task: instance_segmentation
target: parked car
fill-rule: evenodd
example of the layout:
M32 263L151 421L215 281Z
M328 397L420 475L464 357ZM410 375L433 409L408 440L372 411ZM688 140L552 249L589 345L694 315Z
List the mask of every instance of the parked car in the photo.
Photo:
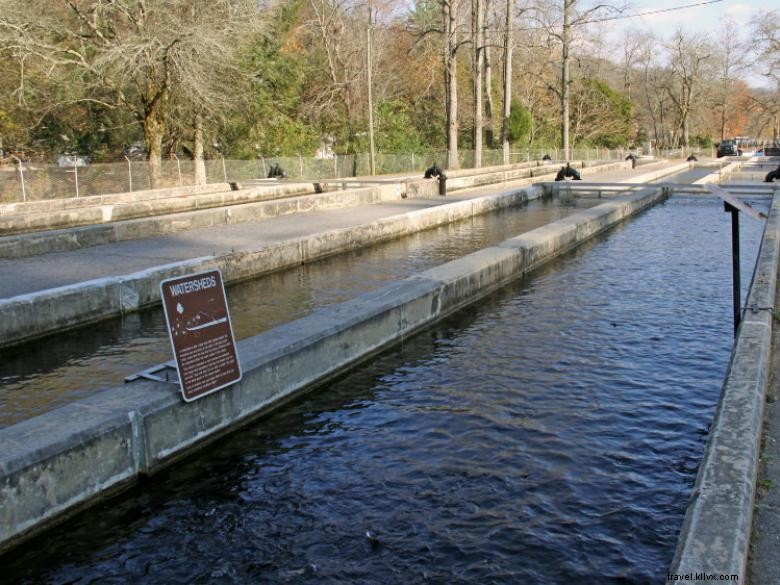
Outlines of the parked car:
M737 142L732 140L724 140L718 145L717 154L718 158L725 156L740 156L743 154L741 149L739 149Z

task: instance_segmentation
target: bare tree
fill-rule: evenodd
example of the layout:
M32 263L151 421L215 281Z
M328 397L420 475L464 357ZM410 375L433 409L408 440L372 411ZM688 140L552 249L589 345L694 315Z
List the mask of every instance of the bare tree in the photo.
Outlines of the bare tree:
M706 66L711 58L712 48L704 37L695 35L687 35L679 28L667 47L670 52L670 68L672 75L670 82L666 87L667 93L677 109L677 124L673 132L672 142L674 146L690 147L690 120L693 109L704 89L703 79L706 72Z
M637 37L641 44L637 58L637 63L640 70L641 83L639 89L642 95L640 99L644 106L643 123L652 137L652 141L657 148L664 148L669 146L670 137L669 122L669 110L671 103L666 89L671 82L669 70L661 65L661 60L663 56L658 39L650 33L645 33Z
M484 57L485 46L484 25L484 0L472 0L472 17L474 60L474 69L473 73L474 85L474 165L477 169L482 166L483 130L483 87L485 62Z
M569 130L570 122L570 101L571 85L570 64L572 55L571 51L575 40L574 32L577 27L581 27L607 14L622 11L621 7L613 4L599 3L594 5L588 4L586 0L547 0L536 5L535 16L537 22L547 29L549 35L557 40L560 45L560 85L561 139L564 156L568 159L570 148Z
M734 91L734 84L738 75L746 66L744 46L740 38L737 23L732 19L724 17L721 22L718 38L718 49L715 53L715 65L717 69L718 87L715 93L715 104L719 111L719 134L721 142L726 138L728 122L733 101L731 97Z
M780 83L780 10L758 12L752 19L752 29L757 56L757 64L766 76L772 78L776 83Z
M486 136L488 148L494 148L494 108L492 86L492 73L491 44L488 37L489 18L490 12L491 0L484 0L485 4L485 13L486 15L483 32L484 52L483 50L484 60L484 78L486 129Z
M351 11L356 8L350 0L309 0L309 5L314 15L308 26L320 43L321 52L324 63L326 76L317 92L310 96L309 105L316 117L340 121L346 124L348 149L352 151L359 126L358 117L363 110L362 106L364 93L360 82L366 69L365 56L366 52L363 19L352 16Z
M162 147L171 119L173 102L198 102L204 111L214 107L213 97L225 94L218 73L230 67L231 52L242 32L257 24L258 4L250 0L113 0L59 0L48 2L33 0L22 4L4 0L0 10L0 29L7 42L13 42L48 65L52 71L62 68L77 72L85 87L85 100L94 100L97 94L106 107L128 109L142 123L147 147L153 185L159 184Z
M447 123L447 132L448 168L453 169L459 168L458 146L458 125L457 58L458 49L462 45L459 41L459 24L461 0L442 0L441 6L444 29L444 41L443 56L445 79Z
M623 38L622 46L623 60L622 58L623 76L623 90L629 100L631 99L632 81L632 77L633 69L639 57L640 52L642 48L642 39L640 34L636 31L626 31Z
M757 97L756 101L762 111L768 113L772 118L771 122L773 130L773 141L777 144L780 139L780 90L780 11L762 11L755 15L752 21L752 34L755 42L756 64L762 72L774 85L774 91Z
M509 121L511 110L512 76L512 16L514 4L513 0L506 0L506 6L504 36L504 47L503 110L502 133L502 146L503 160L504 164L509 164L510 160L509 139Z

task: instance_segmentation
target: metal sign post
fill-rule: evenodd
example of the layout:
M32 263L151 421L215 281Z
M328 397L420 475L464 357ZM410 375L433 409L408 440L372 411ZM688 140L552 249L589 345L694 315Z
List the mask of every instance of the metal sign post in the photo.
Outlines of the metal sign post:
M161 295L170 338L175 357L182 395L185 401L192 401L223 388L240 380L242 375L237 355L221 274L219 269L207 272L161 281Z
M731 225L732 252L733 298L733 313L734 335L736 338L741 319L741 285L740 262L739 227L739 210L724 200L724 211L731 213L732 224Z
M732 224L732 242L733 306L734 334L736 338L741 319L741 286L739 232L739 212L742 211L752 218L760 220L766 219L766 215L758 211L729 192L715 185L708 185L709 189L724 201L724 212L731 212Z

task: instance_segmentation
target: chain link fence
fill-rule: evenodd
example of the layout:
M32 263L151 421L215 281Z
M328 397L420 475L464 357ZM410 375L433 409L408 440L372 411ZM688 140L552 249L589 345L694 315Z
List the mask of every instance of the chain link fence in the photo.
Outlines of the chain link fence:
M0 202L12 202L88 196L147 190L152 188L150 166L148 161L128 160L124 162L87 164L83 159L74 159L71 166L30 162L17 159L3 162L0 166ZM320 179L356 177L370 175L369 154L348 154L325 158L301 157L263 157L252 160L236 160L214 159L204 161L207 183L234 181L239 182L267 177L272 164L280 165L287 177L315 180ZM448 159L446 151L423 154L376 154L375 166L377 175L422 172L433 164L446 168ZM195 161L176 159L161 161L158 188L195 185ZM629 151L590 148L571 150L570 160L623 160ZM540 160L546 155L553 160L563 160L561 149L550 148L514 152L510 153L510 163ZM502 150L483 150L482 167L504 164ZM475 156L473 150L459 150L459 168L474 168Z

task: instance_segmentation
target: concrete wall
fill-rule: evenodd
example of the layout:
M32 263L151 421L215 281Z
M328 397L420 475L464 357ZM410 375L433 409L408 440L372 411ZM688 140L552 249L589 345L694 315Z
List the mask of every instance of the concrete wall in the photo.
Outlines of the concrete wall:
M493 290L664 197L663 189L656 187L578 213L441 266L338 305L328 306L306 317L240 342L238 348L244 376L241 382L195 402L183 403L174 385L143 380L112 389L0 431L0 535L0 548L6 549L65 516L134 481L140 475L155 472L212 439L280 405L293 396L323 381Z
M79 207L151 200L227 191L231 190L230 183L210 183L205 185L195 186L187 186L159 189L138 191L81 197L74 197L58 199L51 199L0 204L0 217L28 213L34 213L67 209L74 209Z
M224 191L160 197L139 198L115 202L77 206L60 209L45 209L37 211L26 210L22 213L0 216L0 235L10 235L30 232L108 223L146 217L262 201L314 192L314 185L310 183L291 183L272 186L265 186L234 191L229 189ZM69 200L55 200L60 202Z
M732 162L726 165L714 172L693 182L694 185L703 185L713 183L719 183L723 180L728 180L731 174L740 170L744 164L744 161L735 161L737 162Z
M526 163L522 164L455 171L447 171L447 192L452 191L511 181L513 182L526 180L527 185L533 182L554 179L562 164L549 163L530 166ZM434 179L405 180L405 191L412 197L433 197L438 196L438 182ZM575 168L586 169L599 172L630 168L630 161L605 162L601 161L572 161L571 166ZM587 171L582 174L587 175Z
M438 184L436 180L415 179L316 195L304 195L314 190L313 184L297 183L188 197L147 201L127 201L113 205L92 206L49 213L37 213L0 217L0 258L18 258L54 252L71 250L113 242L155 236L228 223L248 222L280 215L393 200L408 197L438 197ZM486 174L485 169L461 171L463 177L447 185L449 191L499 182L515 181L517 177L528 176L529 180L514 184L518 186L531 183L530 172L539 180L553 178L558 168L547 165L531 169L525 163ZM604 171L625 166L623 162L605 164L593 163L592 170ZM295 201L273 199L301 195ZM228 210L222 210L222 206L234 206Z
M190 230L237 223L249 222L291 214L328 209L333 209L400 199L402 195L399 185L385 185L347 191L279 198L279 192L251 197L261 200L254 202L238 201L226 208L222 207L230 197L241 197L247 194L240 191L198 197L207 209L182 212L74 228L56 231L13 235L0 238L0 258L19 258L55 252L72 250L114 242L153 237ZM98 217L103 212L101 207L83 210ZM191 202L182 200L182 206L191 206ZM144 204L126 204L129 209ZM211 205L202 198L210 198Z
M541 196L541 190L532 187L416 210L385 218L356 227L326 231L321 233L287 240L256 250L203 257L155 267L135 273L90 281L0 300L0 347L14 345L54 332L131 312L159 303L159 282L166 278L219 268L227 283L249 278L337 253L347 251L499 209L518 205ZM278 214L283 206L289 214L306 205L326 205L330 194L303 197L269 203ZM395 198L398 186L355 191L350 195L340 194L334 205L343 204L349 197L372 201L381 199L385 191ZM263 209L243 207L233 213L263 213Z
M674 574L697 574L737 575L740 583L746 583L746 568L751 530L764 407L769 374L774 302L777 283L778 258L780 251L780 190L775 192L758 257L755 277L747 299L745 312L732 353L729 369L724 382L714 420L710 428L707 446L697 476L670 572ZM698 583L712 583L704 578L685 582Z

